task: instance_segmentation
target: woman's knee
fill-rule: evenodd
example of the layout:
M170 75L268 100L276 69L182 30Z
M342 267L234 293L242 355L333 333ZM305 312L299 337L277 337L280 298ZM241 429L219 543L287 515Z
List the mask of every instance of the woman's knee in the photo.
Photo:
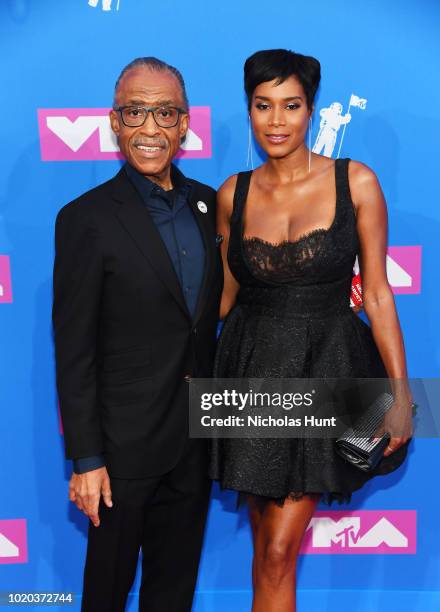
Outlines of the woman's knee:
M287 578L291 578L295 576L296 562L295 548L290 543L276 540L268 540L263 546L259 546L255 552L255 563L256 577L257 581L263 580L270 583L275 587Z

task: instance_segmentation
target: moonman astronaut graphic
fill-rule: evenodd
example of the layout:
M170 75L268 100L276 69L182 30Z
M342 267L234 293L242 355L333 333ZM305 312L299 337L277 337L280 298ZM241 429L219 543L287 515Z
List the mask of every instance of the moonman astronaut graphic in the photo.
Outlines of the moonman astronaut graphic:
M112 1L113 0L102 0L102 10L105 11L111 11ZM95 8L99 4L100 0L88 0L89 7L90 6L91 6ZM119 2L118 1L116 9L118 10L119 6Z
M341 126L347 124L351 121L351 115L349 112L342 116L342 105L338 102L334 102L327 108L321 109L320 114L321 118L320 125L320 129L315 143L313 147L313 152L320 154L323 149L323 156L331 157L335 146L338 132Z

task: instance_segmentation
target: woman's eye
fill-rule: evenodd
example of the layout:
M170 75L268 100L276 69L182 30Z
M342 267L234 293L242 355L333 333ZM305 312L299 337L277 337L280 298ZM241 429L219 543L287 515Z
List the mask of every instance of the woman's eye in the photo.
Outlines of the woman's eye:
M286 108L289 110L294 110L300 107L301 106L297 103L289 103Z
M269 105L264 103L257 103L256 106L257 109L260 110L265 110L269 108Z

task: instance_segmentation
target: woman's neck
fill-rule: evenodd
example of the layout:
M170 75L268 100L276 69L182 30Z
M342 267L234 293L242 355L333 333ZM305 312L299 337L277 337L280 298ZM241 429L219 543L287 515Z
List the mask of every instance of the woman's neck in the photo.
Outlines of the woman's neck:
M284 158L268 158L264 164L267 177L275 182L284 184L293 182L304 179L309 173L309 151L304 144Z

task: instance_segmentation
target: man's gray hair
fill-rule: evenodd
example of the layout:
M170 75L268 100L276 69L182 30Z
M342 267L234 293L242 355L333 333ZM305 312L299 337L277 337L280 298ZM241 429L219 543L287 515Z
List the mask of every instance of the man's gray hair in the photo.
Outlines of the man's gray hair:
M117 91L121 80L126 73L135 68L140 67L146 67L153 71L164 72L169 72L175 76L179 83L181 88L185 109L188 110L189 105L184 80L182 75L178 69L155 57L140 57L135 59L125 66L121 72L115 84L114 97L114 107L115 103Z

